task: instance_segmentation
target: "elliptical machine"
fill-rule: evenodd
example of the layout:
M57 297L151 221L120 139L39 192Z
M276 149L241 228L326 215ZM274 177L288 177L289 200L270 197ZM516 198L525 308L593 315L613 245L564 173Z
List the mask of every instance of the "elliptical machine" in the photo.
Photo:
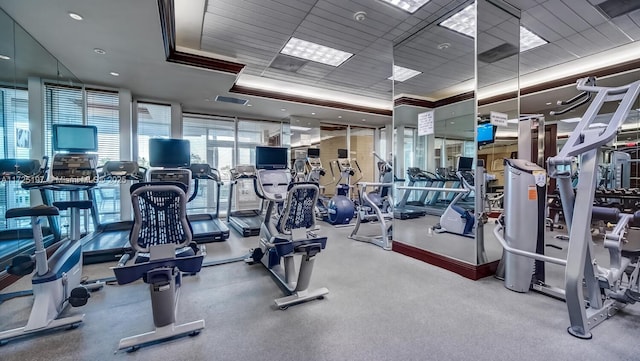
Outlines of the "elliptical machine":
M351 177L355 175L355 170L352 166L351 162L349 158L347 149L338 149L338 159L334 160L330 162L330 169L335 180L334 164L338 169L340 175L336 185L336 194L330 200L327 206L327 218L324 220L333 225L344 225L349 224L355 213L355 205L349 197L351 188ZM356 161L355 165L359 168Z
M288 148L256 147L256 166L258 170L255 186L257 194L268 203L260 232L258 248L253 249L246 262L250 264L260 262L271 272L276 282L287 295L274 301L282 311L292 305L316 299L322 299L329 291L325 288L310 290L308 288L312 274L315 256L325 248L327 237L317 237L312 231L315 227L315 213L314 208L319 192L317 184L305 182L291 183L291 177L287 169L287 156ZM276 224L271 220L278 205L283 203L283 211L278 214ZM294 256L300 256L298 273L295 268L296 264Z
M391 250L392 244L392 220L394 215L393 208L394 203L390 191L393 185L394 178L391 164L380 157L374 152L374 156L379 159L378 166L380 177L380 182L376 183L366 182L357 182L359 199L357 210L357 217L356 224L349 238L359 241L372 243L381 247L386 250ZM380 229L380 235L366 235L358 234L361 224L367 222L378 222ZM368 193L367 189L374 189Z
M475 237L476 220L473 213L456 204L465 197L469 195L475 188L474 180L474 176L471 169L472 167L473 158L464 157L460 157L458 161L458 170L457 175L464 187L460 189L447 189L448 192L457 193L440 218L440 222L432 229L437 233L447 232L471 238Z

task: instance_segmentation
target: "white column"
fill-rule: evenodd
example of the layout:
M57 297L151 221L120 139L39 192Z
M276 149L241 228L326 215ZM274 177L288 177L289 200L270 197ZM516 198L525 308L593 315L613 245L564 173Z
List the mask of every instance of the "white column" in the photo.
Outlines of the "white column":
M133 126L132 119L133 112L131 91L127 89L119 89L119 112L120 160L134 160L133 155ZM130 192L129 193L130 182L120 183L120 212L121 220L131 220L132 216Z
M40 77L29 77L27 85L28 87L28 107L29 125L31 136L31 140L30 159L41 159L45 153L45 102L43 85ZM32 206L42 204L42 199L39 191L33 190L30 193L30 203Z
M177 103L171 103L171 137L181 139L183 135L182 122L182 108L181 104Z

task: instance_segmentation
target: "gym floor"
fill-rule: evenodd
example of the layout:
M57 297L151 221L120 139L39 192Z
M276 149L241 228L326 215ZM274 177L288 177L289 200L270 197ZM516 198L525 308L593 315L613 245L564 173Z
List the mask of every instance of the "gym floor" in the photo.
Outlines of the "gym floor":
M109 285L93 295L85 307L67 310L68 314L85 313L85 322L78 329L53 332L45 336L17 339L0 348L0 357L3 361L18 360L263 360L492 360L639 360L640 307L630 306L594 329L592 341L576 339L567 333L568 315L563 302L536 293L520 294L506 290L500 281L491 277L475 281L378 247L347 239L352 227L338 229L322 223L320 233L329 236L327 248L317 257L311 287L329 287L330 293L325 299L294 306L285 311L278 310L273 306L273 299L281 296L281 292L262 265L249 266L241 262L203 269L197 277L184 277L178 314L178 322L205 319L206 327L199 336L182 338L141 349L134 353L114 353L120 338L152 330L153 326L147 286L140 281L126 286ZM256 237L241 239L234 232L228 242L207 244L208 260L242 255L257 244ZM6 302L0 306L0 325L5 329L22 326L28 317L32 299L27 297ZM108 263L84 267L84 274L90 278L112 276ZM26 289L31 286L27 277L5 291Z

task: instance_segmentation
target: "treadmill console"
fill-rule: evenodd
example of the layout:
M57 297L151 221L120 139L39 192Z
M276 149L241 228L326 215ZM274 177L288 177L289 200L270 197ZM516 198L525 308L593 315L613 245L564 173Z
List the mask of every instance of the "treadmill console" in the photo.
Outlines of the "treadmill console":
M149 174L149 182L176 182L181 183L186 185L188 190L190 185L190 181L192 177L191 171L188 169L153 169L148 172Z
M230 170L231 175L232 179L245 178L255 177L256 173L256 169L255 166L251 165L239 165Z
M51 169L51 173L53 177L53 182L71 178L77 181L87 180L93 182L97 181L97 166L98 158L97 154L69 153L59 153L54 155Z

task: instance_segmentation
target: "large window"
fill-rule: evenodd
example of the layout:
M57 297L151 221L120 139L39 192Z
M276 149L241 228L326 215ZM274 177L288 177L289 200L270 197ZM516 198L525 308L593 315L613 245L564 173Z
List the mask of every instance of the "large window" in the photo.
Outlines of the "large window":
M52 156L52 129L54 124L79 124L96 126L98 130L98 165L103 165L107 160L120 160L119 131L119 98L117 92L69 87L46 84L45 89L45 112L46 126L45 135L46 153ZM105 183L97 186L93 193L99 211L98 218L100 224L120 220L119 193L119 186ZM55 192L55 200L67 199L68 195L61 192ZM91 229L90 222L85 221L85 228Z
M98 164L101 165L110 160L120 160L119 104L118 92L113 92L93 90L87 90L86 94L87 100L87 124L98 127ZM94 191L95 200L98 206L100 223L116 222L120 220L120 185L109 182L105 182L99 184Z
M228 205L229 193L230 170L233 166L234 137L235 127L234 119L229 118L211 117L189 114L184 114L183 119L183 138L190 141L192 163L206 163L218 170L224 183L220 190L220 212L225 213ZM208 212L215 212L215 202L217 195L211 182L204 181L199 184L198 195L188 206L190 211L197 212L204 210Z
M25 90L9 88L0 88L0 145L0 155L4 158L10 158L29 159L30 144L29 133L23 130L29 130L28 111L28 92ZM28 227L30 221L27 219L17 219L5 220L5 214L6 210L17 207L26 207L30 205L30 192L21 188L20 183L14 182L4 181L0 183L0 229L7 229ZM27 138L27 141L18 141L18 133Z
M237 157L238 164L255 164L255 146L278 146L282 145L282 123L276 122L258 121L240 120L238 123L238 150Z
M171 106L149 103L145 103L139 102L137 106L137 154L139 166L149 167L149 149L148 147L149 139L154 137L165 138L169 138L171 133Z

